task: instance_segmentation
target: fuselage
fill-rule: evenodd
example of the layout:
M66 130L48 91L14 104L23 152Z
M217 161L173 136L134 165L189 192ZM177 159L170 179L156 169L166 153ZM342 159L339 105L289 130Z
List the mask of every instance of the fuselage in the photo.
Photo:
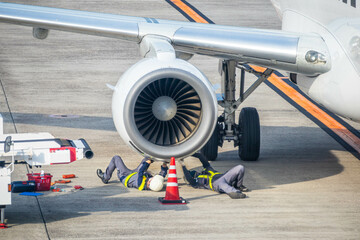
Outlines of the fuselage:
M310 97L330 110L342 116L350 119L354 121L360 122L360 4L354 0L345 2L336 0L286 0L272 0L273 3L283 21L282 29L288 31L311 33L317 33L323 38L328 47L331 58L331 70L325 73L315 77L311 77L303 75L298 76L297 81L298 85L309 94Z

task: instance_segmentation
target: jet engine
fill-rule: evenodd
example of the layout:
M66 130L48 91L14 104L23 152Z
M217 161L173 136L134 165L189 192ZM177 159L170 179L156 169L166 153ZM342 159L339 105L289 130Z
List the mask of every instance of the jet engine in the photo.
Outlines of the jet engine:
M203 147L209 139L213 132L217 121L217 101L211 84L205 76L195 67L186 61L176 58L166 61L155 58L144 58L125 72L118 82L114 90L112 105L113 119L117 130L122 138L128 145L141 154L156 160L168 160L172 157L181 158L187 157Z

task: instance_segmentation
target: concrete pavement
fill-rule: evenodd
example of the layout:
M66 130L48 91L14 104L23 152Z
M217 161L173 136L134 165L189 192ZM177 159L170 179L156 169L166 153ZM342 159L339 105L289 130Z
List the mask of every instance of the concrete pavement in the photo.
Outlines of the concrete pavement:
M328 135L265 85L260 86L245 102L243 106L252 106L258 109L262 126L261 158L256 162L243 162L238 159L237 150L227 143L220 151L218 160L212 163L215 169L223 171L242 163L246 168L245 185L252 189L247 199L237 200L210 191L192 189L183 182L180 167L178 171L181 196L188 200L190 204L179 206L161 206L156 199L166 193L143 192L124 188L114 176L109 184L105 185L98 179L95 172L97 168L105 168L113 155L118 154L124 158L129 168L136 166L142 158L124 144L115 129L111 114L111 92L104 83L115 84L123 72L140 59L137 44L112 39L55 31L51 31L48 39L42 41L32 38L32 28L4 24L0 24L0 78L4 91L0 91L0 111L5 117L5 132L51 132L54 136L72 139L85 138L96 153L93 159L79 161L69 165L45 167L44 171L52 173L55 181L68 172L77 176L69 186L62 186L65 190L75 185L81 185L86 189L77 192L47 193L37 198L13 195L13 204L6 209L6 216L10 229L0 230L0 239L209 239L321 239L359 239L360 211L360 162ZM203 1L188 1L217 23L264 28L280 28L280 22L269 1L265 0L222 2L213 0ZM30 4L178 20L187 20L164 1L49 1L37 0ZM213 83L219 82L216 59L196 55L190 62L203 71ZM12 180L24 180L28 171L25 165L18 165ZM189 158L184 161L191 168L200 169L200 164L195 158ZM157 173L161 163L154 163L150 170ZM54 118L49 115L74 115L68 118ZM26 3L30 2L14 0L7 2ZM351 123L356 129L360 129L360 125ZM41 169L28 169L37 173Z

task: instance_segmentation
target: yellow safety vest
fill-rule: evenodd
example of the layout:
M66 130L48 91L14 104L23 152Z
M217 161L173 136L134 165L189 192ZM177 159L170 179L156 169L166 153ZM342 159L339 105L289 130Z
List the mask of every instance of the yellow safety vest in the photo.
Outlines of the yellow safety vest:
M207 172L211 175L199 175L198 178L202 178L209 179L209 186L211 190L214 190L212 184L212 180L214 175L220 174L222 173L216 172L214 173L213 171L209 171Z
M129 187L127 186L129 179L134 175L138 173L136 172L135 172L133 173L128 175L125 179L124 183L125 187ZM143 179L141 184L138 188L138 190L142 191L144 188L146 181L147 178L144 176L143 175Z

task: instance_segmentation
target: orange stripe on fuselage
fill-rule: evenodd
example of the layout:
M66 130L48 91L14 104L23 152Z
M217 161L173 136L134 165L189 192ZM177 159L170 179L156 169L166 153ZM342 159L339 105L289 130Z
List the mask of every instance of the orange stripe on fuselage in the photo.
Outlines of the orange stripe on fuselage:
M360 139L341 124L334 119L325 112L318 107L307 99L293 88L284 82L280 77L273 73L268 79L269 83L270 82L299 105L307 111L335 133L358 152L360 153ZM260 67L251 65L251 67L257 71L261 72L265 71L265 68Z
M196 22L201 23L208 23L208 21L207 21L198 14L187 5L183 2L180 0L169 0L178 7L188 15Z

